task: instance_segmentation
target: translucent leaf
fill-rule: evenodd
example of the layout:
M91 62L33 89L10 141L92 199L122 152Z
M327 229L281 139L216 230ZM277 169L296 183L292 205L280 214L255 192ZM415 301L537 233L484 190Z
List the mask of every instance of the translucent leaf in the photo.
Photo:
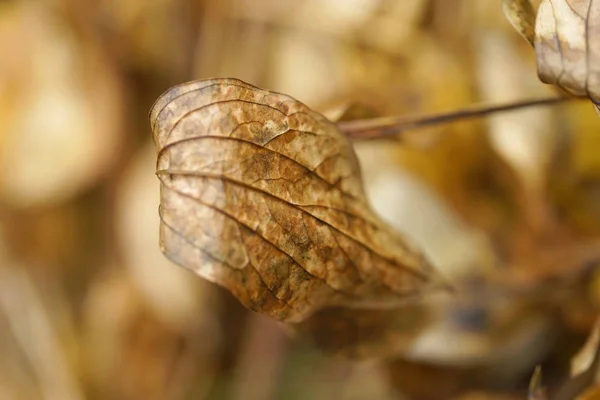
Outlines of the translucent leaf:
M166 256L176 263L191 269L203 277L228 289L247 307L280 320L300 321L325 306L377 307L396 306L422 294L424 290L440 284L440 280L422 254L373 214L365 198L358 162L349 142L329 120L288 96L263 90L234 79L212 79L187 83L170 89L158 99L151 111L151 123L158 150L157 174L161 181L161 247Z

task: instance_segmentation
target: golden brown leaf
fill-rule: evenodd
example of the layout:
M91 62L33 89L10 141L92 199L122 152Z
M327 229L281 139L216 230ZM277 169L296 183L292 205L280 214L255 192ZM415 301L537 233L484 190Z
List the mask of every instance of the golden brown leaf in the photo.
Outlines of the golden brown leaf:
M534 33L535 17L535 12L529 0L503 0L502 5L504 14L514 28L532 45L534 45L535 31Z
M537 16L535 29L536 33L535 44L538 74L543 82L557 85L575 95L584 95L590 98L596 105L600 104L600 2L591 0L544 0L540 5Z
M158 152L157 174L161 181L161 249L173 261L228 289L247 307L283 321L300 321L325 306L396 306L439 282L432 268L420 253L374 215L365 198L359 168L354 151L348 141L329 120L288 96L260 89L235 79L212 79L192 82L172 88L160 97L152 108L150 119Z

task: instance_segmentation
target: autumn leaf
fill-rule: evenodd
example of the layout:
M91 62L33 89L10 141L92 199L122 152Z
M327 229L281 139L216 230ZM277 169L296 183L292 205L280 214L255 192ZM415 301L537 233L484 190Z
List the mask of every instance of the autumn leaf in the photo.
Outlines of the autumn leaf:
M418 296L430 287L438 287L441 281L425 258L404 238L387 226L374 214L365 198L358 162L348 139L327 119L288 96L260 89L235 79L211 79L187 83L170 89L158 99L152 109L150 118L155 142L158 148L157 174L161 182L161 249L169 259L228 289L247 307L282 321L299 322L321 308L332 306L367 307L396 306Z
M575 95L588 96L598 106L600 102L600 2L591 0L544 0L540 5L537 15L535 29L535 48L538 72L539 77L543 82L556 85Z
M535 34L534 30L535 20L535 12L529 0L502 0L502 7L505 16L514 28L532 45L534 45Z

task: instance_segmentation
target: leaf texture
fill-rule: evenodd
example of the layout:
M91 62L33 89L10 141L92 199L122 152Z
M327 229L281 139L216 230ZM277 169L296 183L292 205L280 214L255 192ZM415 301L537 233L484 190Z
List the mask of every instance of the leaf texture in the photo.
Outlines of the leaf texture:
M161 182L160 227L162 252L172 261L227 289L247 307L282 321L300 322L319 309L332 306L373 307L396 306L421 294L425 289L440 286L441 281L420 252L375 216L365 198L358 162L348 139L326 118L288 96L260 89L236 79L210 79L187 83L171 88L157 100L151 111L150 120L158 151L157 174Z
M539 6L535 28L536 32L535 45L538 73L541 80L546 83L557 85L573 94L587 96L598 106L600 102L600 0L544 0Z

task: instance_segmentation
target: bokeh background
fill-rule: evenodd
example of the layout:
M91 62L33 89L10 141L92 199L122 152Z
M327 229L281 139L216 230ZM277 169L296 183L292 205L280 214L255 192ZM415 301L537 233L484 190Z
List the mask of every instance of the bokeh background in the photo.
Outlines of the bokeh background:
M600 282L594 268L600 253L600 121L588 103L578 102L558 107L543 107L420 129L393 140L356 143L370 200L380 215L419 244L443 274L474 292L457 303L432 305L427 323L407 323L401 354L356 361L329 352L297 333L291 337L276 323L242 308L230 294L167 262L158 249L158 180L154 175L155 152L147 117L153 101L170 86L201 77L233 77L293 96L331 118L423 114L457 109L481 102L499 103L556 95L556 89L538 82L533 49L514 31L502 14L500 0L10 0L0 2L0 400L163 399L525 399L529 379L537 363L544 366L545 384L566 398L579 391L564 383L570 359L591 329L600 300Z

